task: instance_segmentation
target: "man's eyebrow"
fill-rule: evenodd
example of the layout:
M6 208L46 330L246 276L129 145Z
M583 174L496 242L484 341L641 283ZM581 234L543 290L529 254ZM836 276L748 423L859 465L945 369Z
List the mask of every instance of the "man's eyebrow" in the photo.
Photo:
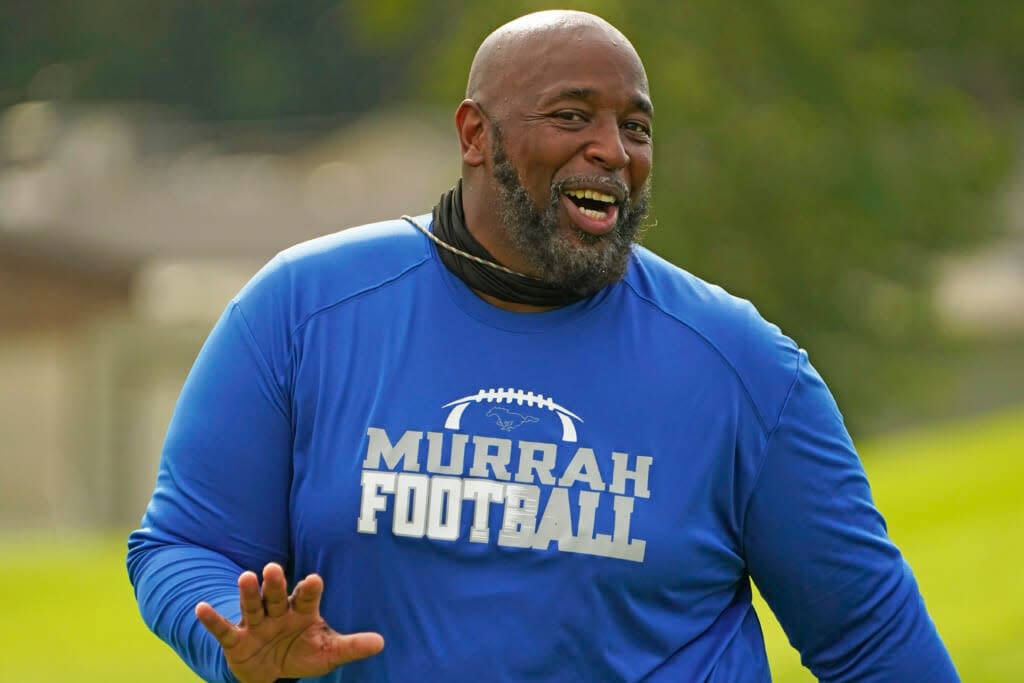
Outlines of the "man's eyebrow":
M632 100L632 105L648 116L653 118L654 114L654 109L650 99L642 95L637 95Z
M557 92L551 99L551 101L569 100L590 100L598 93L594 88L576 87L567 87ZM652 102L646 96L638 94L631 99L631 103L634 107L652 118L654 114Z
M556 97L556 99L573 99L584 100L591 99L596 93L595 89L580 87L569 87L561 90Z

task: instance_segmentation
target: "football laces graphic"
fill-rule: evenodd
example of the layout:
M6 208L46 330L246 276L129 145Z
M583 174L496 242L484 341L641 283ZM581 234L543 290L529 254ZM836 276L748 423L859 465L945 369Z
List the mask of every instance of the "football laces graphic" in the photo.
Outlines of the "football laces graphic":
M474 394L447 403L442 407L451 409L446 419L444 427L451 430L460 430L462 416L468 406L475 403L510 404L547 409L559 417L562 428L562 440L566 442L577 442L577 432L573 420L583 423L582 418L557 403L551 398L537 393L510 388L480 389Z

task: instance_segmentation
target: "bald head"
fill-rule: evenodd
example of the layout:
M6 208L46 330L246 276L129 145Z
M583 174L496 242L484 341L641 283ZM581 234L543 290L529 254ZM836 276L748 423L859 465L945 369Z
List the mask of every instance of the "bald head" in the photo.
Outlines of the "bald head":
M549 54L575 49L583 42L603 44L611 51L622 53L634 62L645 93L647 89L646 75L639 57L629 40L615 27L600 17L584 12L569 10L548 10L525 15L503 25L487 36L478 49L472 62L465 97L501 110L506 99L529 81L532 74L543 70Z

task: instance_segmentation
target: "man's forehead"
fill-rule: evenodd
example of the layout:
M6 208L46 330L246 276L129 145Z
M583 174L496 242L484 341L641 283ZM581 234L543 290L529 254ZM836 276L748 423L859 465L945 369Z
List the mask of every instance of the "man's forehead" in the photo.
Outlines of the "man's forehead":
M558 43L546 43L532 51L532 56L524 56L520 68L507 70L506 95L533 104L542 106L564 100L610 104L620 109L635 109L649 114L653 113L646 75L638 57L629 44L614 44L599 40L584 44L566 46Z
M561 99L612 102L619 108L635 105L644 112L651 109L646 76L639 59L628 43L614 43L598 37L586 36L576 40L566 40L562 36L533 36L533 40L507 55L506 68L495 74L493 85L500 89L500 95L523 104L539 104Z

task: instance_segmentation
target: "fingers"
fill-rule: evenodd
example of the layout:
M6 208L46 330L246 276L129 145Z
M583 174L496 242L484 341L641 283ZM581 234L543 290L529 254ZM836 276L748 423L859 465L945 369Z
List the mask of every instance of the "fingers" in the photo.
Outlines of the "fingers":
M212 606L205 602L200 602L195 609L195 615L200 622L215 638L226 651L237 643L238 636L236 627L217 612Z
M384 639L380 634L372 632L365 632L345 635L337 634L331 639L331 666L340 666L353 661L366 658L378 654L384 647Z
M319 606L323 591L323 581L317 574L311 574L297 584L293 592L291 599L292 606L297 612L308 615L313 615L318 614Z
M240 575L238 580L240 609L243 624L249 627L255 627L263 621L265 614L263 600L260 591L259 581L256 574L251 571L247 571Z
M277 563L270 563L265 566L263 573L262 599L267 617L272 618L280 617L288 611L289 607L286 579L282 568Z

